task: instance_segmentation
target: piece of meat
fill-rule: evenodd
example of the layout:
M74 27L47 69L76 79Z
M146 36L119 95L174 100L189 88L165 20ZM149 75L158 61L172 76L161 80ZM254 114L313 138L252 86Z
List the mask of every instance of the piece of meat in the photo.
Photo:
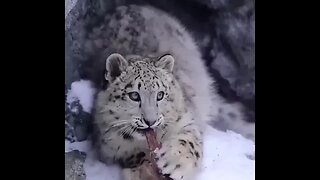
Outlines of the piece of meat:
M156 134L152 129L145 132L146 137L150 152L149 156L150 166L148 166L152 169L153 173L151 173L153 175L152 180L169 180L172 179L161 174L160 170L157 166L156 162L155 161L155 157L154 150L158 148L160 149L161 148L161 144L157 141ZM150 173L148 174L150 175Z
M156 148L159 148L160 150L161 146L161 145L157 140L156 134L152 129L145 132L145 133L147 141L149 148L149 150L153 152Z

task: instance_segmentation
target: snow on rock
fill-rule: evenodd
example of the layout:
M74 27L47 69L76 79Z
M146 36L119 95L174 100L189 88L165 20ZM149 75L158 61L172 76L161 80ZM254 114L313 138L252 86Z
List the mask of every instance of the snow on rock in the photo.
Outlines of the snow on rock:
M91 144L90 143L92 142L88 141L74 142L71 143L70 141L66 140L65 141L65 153L70 152L74 150L76 150L87 153L90 152L91 148Z
M84 112L90 113L92 109L93 103L93 99L95 92L95 90L92 85L91 81L85 80L81 80L79 81L73 82L71 85L71 89L68 91L67 96L67 103L71 104L73 102L77 100L79 100Z
M78 0L65 0L65 19L69 13L74 6L76 5L77 1Z

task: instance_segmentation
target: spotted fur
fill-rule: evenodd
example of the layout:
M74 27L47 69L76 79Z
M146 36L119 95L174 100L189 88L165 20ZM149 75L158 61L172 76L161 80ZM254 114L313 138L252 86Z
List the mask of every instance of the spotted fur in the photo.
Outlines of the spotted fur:
M209 123L216 125L221 121L227 124L227 128L246 135L251 134L254 138L254 126L248 126L243 120L243 116L239 105L225 103L223 99L217 94L213 86L213 80L209 75L201 59L201 55L194 41L187 31L173 18L165 13L150 7L129 6L125 7L119 7L108 25L112 31L109 44L110 48L106 49L106 53L110 54L105 61L106 71L105 78L109 86L98 93L95 109L95 126L98 133L98 151L101 161L108 163L119 163L123 168L132 170L145 161L145 154L149 153L145 137L142 132L149 128L155 129L158 139L162 144L162 148L157 151L157 164L165 175L175 180L193 180L201 166L203 155L203 143L202 136L203 127ZM131 176L126 170L124 179L137 179L133 170Z

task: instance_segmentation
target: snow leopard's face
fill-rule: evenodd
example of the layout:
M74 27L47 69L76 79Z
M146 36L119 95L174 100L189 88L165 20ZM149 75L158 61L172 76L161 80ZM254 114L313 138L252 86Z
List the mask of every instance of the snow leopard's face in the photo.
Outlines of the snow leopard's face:
M174 116L177 102L179 100L176 96L177 86L172 74L174 58L169 55L165 55L157 59L152 60L146 58L144 59L138 56L132 56L125 58L118 54L112 54L107 60L107 70L106 79L110 82L110 86L98 96L98 112L110 131L117 131L125 138L131 138L140 136L143 131L151 128L156 129L161 125L165 125L168 118Z

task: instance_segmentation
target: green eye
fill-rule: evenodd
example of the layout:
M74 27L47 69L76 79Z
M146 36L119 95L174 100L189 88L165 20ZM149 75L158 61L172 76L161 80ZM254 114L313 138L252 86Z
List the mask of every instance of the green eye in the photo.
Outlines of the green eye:
M130 99L134 101L140 101L140 97L138 92L131 92L129 93L128 94Z
M159 91L161 92L158 92L157 97L157 101L158 101L162 100L164 96L164 92L163 91Z

